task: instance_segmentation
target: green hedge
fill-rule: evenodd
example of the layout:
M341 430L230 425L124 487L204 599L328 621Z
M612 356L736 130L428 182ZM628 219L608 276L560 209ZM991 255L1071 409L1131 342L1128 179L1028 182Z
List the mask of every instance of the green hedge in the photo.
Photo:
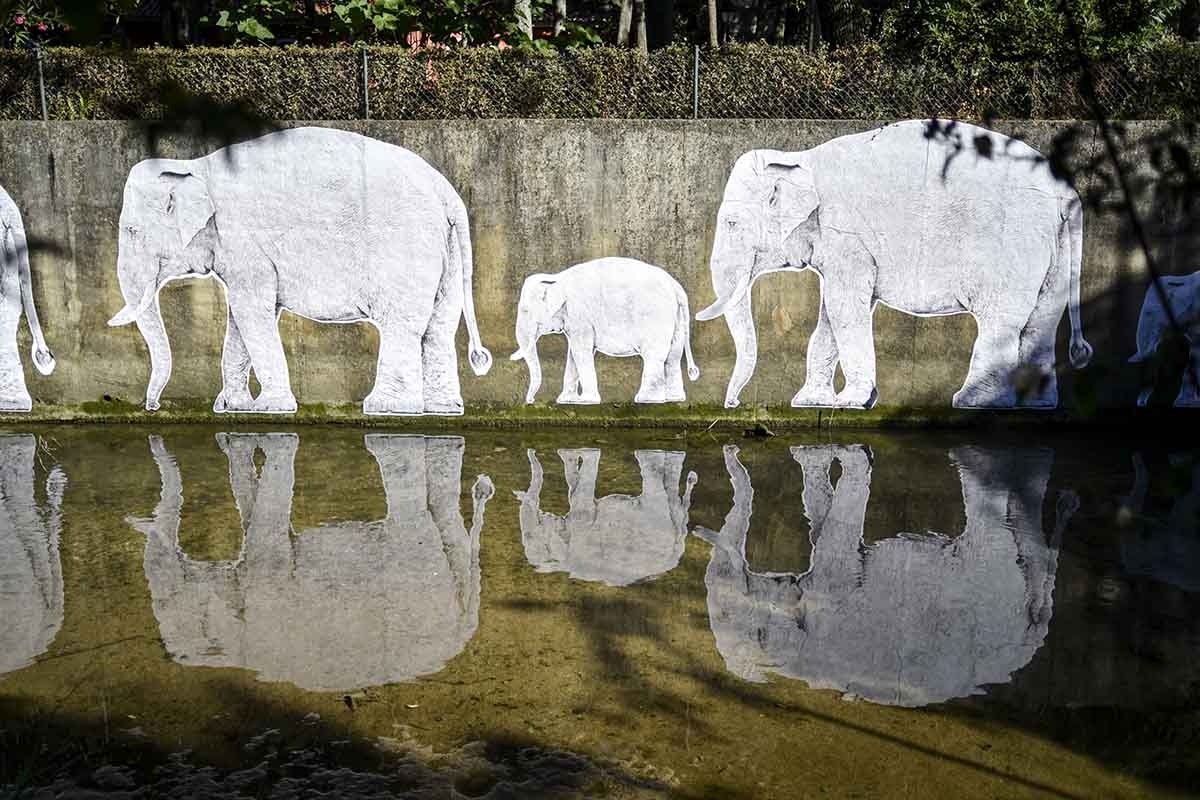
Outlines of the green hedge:
M747 45L700 53L699 106L700 117L876 119L939 115L966 118L1080 118L1089 116L1074 73L1043 64L993 63L975 65L968 74L936 65L894 64L874 45L829 53L763 45ZM382 119L491 118L685 118L693 116L693 50L669 48L646 57L628 49L598 48L543 55L488 48L415 52L394 46L368 50L370 116ZM156 119L194 113L201 103L237 108L268 119L358 119L364 115L362 52L346 48L277 48L112 50L48 49L43 56L47 103L51 118ZM1126 63L1097 65L1096 83L1107 113L1118 118L1195 119L1200 101L1200 46L1169 42ZM41 116L35 57L29 52L0 51L0 119L35 119Z

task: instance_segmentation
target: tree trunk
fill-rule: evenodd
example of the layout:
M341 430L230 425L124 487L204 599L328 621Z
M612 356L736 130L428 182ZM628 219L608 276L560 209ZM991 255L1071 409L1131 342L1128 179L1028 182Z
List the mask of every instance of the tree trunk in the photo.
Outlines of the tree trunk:
M648 55L647 29L645 0L635 0L633 5L634 11L634 16L637 29L637 44L639 52L643 55Z
M1200 37L1200 0L1185 0L1179 14L1179 34L1188 41L1197 41Z
M617 44L620 48L629 46L630 33L633 17L633 12L634 0L622 0L617 37Z
M707 4L708 12L708 23L709 45L714 50L719 47L718 22L717 0L708 0Z
M648 0L644 5L648 6L646 12L648 37L647 42L649 49L654 50L669 46L673 39L675 23L675 0Z
M164 44L173 47L183 47L190 43L191 37L189 7L190 3L186 0L171 0L167 6L162 18Z
M554 30L555 35L561 34L564 29L567 16L567 0L555 0L555 7Z
M531 5L531 0L514 0L514 9L519 29L528 39L532 40L533 36Z

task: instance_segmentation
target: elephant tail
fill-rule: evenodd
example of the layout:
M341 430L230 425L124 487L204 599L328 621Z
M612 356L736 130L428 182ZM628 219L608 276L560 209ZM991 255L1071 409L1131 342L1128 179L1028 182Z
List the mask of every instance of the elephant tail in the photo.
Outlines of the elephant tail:
M679 294L679 306L678 323L681 329L688 368L689 379L694 382L700 377L700 370L694 359L690 339L690 325L691 319L687 295L681 288Z
M17 260L20 291L23 309L30 330L32 342L32 359L35 367L42 375L49 375L54 371L56 364L55 358L47 345L41 328L32 293L32 276L29 259L28 244L23 228L18 224L12 226L9 231ZM4 242L0 240L0 248L4 248Z
M452 260L457 257L460 261L463 289L463 313L469 337L469 361L472 369L477 376L482 376L488 373L492 364L492 355L483 345L478 330L473 299L473 256L467 211L461 200L457 200L449 210L448 218L451 228L449 246L449 256Z
M1070 270L1068 307L1071 325L1071 332L1069 348L1070 364L1077 369L1082 369L1089 363L1094 351L1083 335L1080 313L1080 288L1083 247L1083 218L1082 205L1077 194L1073 190L1065 200L1062 229L1060 240L1066 247L1060 247L1060 253L1065 252L1070 260L1068 265Z

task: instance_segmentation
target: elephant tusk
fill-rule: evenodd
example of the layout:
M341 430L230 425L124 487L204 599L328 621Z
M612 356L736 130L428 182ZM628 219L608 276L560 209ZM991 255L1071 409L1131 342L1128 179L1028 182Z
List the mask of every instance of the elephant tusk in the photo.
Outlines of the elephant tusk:
M509 356L509 360L514 361L520 361L524 357L522 351L518 349L518 350L513 353Z

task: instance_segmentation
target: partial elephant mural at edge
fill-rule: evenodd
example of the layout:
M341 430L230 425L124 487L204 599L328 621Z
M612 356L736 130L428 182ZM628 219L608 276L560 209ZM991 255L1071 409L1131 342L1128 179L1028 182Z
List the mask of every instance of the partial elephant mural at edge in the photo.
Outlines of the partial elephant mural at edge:
M0 121L0 177L25 214L5 195L0 325L0 412L33 407L18 351L20 313L29 320L34 368L48 374L56 364L41 332L39 309L56 334L59 367L38 391L41 419L137 417L143 409L197 421L215 414L293 414L304 404L308 419L469 414L481 420L605 420L616 410L631 423L717 418L735 424L762 412L780 423L824 420L817 408L882 410L839 420L936 419L948 409L1061 409L1050 419L1149 405L1195 406L1195 387L1146 389L1147 361L1163 376L1162 301L1147 295L1143 309L1131 306L1131 285L1140 299L1150 275L1114 216L1092 211L1106 190L1098 180L1060 181L1042 156L1068 123L995 122L1004 133L956 122L913 120L876 127L853 121L456 120L428 122L281 123L278 131L230 146L204 133L180 132L152 142L142 122L87 121L79 124ZM1200 222L1180 211L1152 232L1172 309L1194 343L1195 265L1172 239ZM536 398L544 370L562 369L558 404ZM513 360L494 364L482 341L514 341ZM470 370L488 380L460 382L459 346ZM1157 125L1131 122L1129 140Z
M29 412L32 408L32 399L28 392L18 350L17 329L23 311L33 339L32 360L40 374L50 375L57 364L44 339L33 297L29 250L24 224L14 201L0 185L0 412Z

